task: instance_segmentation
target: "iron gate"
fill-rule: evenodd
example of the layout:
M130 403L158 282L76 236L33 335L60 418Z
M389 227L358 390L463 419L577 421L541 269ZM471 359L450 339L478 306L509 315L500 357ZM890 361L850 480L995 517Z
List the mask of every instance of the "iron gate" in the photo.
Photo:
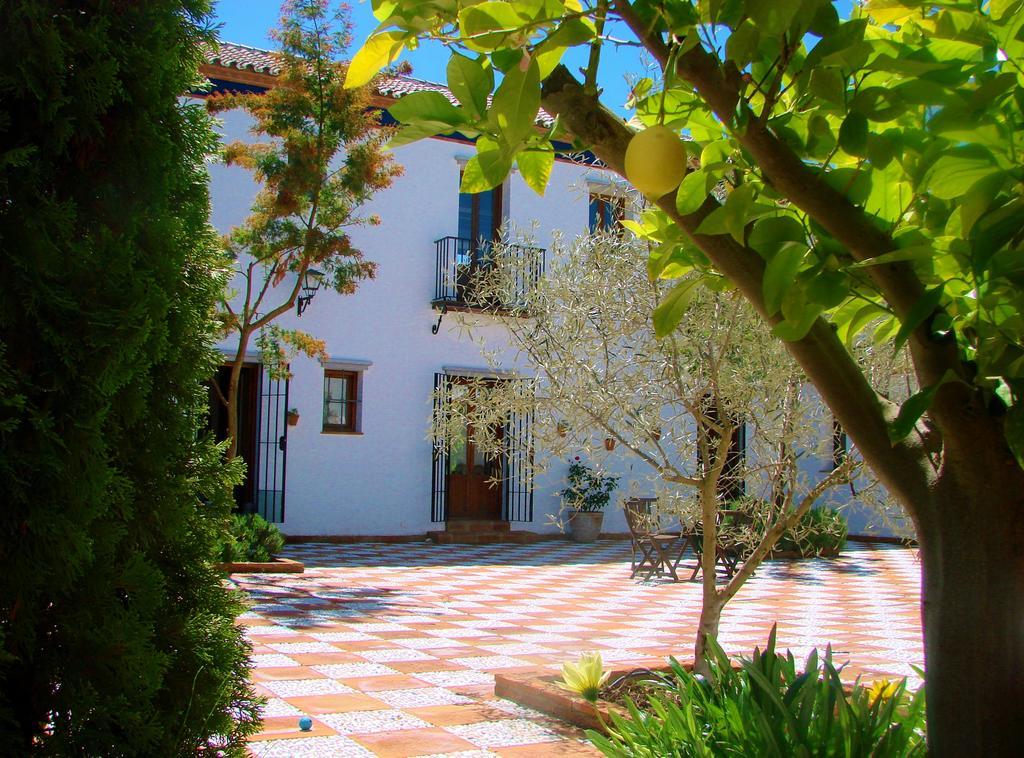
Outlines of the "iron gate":
M287 420L289 383L288 379L272 379L264 366L260 378L257 438L257 457L254 463L256 474L256 512L270 523L283 523L285 515L285 490L287 447Z
M528 522L533 521L533 501L532 460L533 450L532 413L513 413L506 422L504 430L505 450L502 460L502 518L507 521ZM432 445L432 471L431 522L443 522L447 520L449 459L449 452L445 440L434 439ZM451 399L452 376L444 373L434 373L433 411L435 418L440 414L445 414ZM517 381L512 378L502 381Z

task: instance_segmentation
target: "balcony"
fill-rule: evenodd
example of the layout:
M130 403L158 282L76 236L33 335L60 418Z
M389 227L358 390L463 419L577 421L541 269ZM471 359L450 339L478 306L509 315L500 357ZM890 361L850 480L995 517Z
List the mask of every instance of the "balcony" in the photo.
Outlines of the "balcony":
M447 311L496 311L512 312L524 307L527 293L538 283L544 272L546 251L542 248L519 245L499 245L481 240L448 236L435 241L436 255L436 274L433 307ZM483 286L493 284L495 280L487 278L492 274L500 276L497 286Z

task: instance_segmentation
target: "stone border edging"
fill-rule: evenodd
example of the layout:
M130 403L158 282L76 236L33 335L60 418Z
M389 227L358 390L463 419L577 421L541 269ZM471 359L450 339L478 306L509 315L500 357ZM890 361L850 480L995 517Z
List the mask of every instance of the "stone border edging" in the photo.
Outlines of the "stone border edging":
M590 703L577 694L558 687L556 682L560 680L560 675L543 673L543 669L532 672L506 673L495 673L495 696L508 699L582 728L601 730L601 724L595 712L599 710L607 723L611 711L623 716L629 716L624 708L609 702L599 700L597 704ZM611 672L610 679L627 672Z
M215 565L216 569L230 573L304 573L304 564L295 560L284 558L276 558L271 562L236 562L220 563Z

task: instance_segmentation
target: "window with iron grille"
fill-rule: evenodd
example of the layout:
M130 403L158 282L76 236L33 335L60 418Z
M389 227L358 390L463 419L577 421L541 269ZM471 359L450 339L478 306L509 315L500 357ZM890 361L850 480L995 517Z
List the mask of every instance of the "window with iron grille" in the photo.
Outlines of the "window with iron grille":
M361 431L360 425L359 386L361 377L359 372L346 370L326 369L324 373L323 424L323 432L334 433L356 433Z

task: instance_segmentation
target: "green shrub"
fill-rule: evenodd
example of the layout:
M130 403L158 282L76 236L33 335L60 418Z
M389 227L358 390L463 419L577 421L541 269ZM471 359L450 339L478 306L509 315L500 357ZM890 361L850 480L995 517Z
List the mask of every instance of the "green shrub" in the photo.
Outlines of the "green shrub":
M220 557L221 562L270 562L284 545L284 538L277 527L253 512L248 514L236 514L233 518L230 530L222 546Z
M847 522L841 513L831 507L811 508L802 516L797 529L785 532L774 548L779 551L797 551L803 556L808 557L836 551L842 548L846 541L848 533Z
M797 552L805 558L839 551L845 543L848 535L847 521L839 511L826 507L810 508L801 518L796 528L786 531L775 544L774 552ZM756 542L752 535L761 535L768 529L771 510L766 501L747 496L730 500L723 509L747 513L753 520L753 530L741 525L739 534L747 539L748 552L753 550ZM732 523L726 518L721 527L723 534L728 536Z
M149 0L142 2L11 0L0 3L0 299L0 632L0 756L126 756L245 755L246 736L258 729L258 709L247 676L250 647L233 621L243 606L213 566L240 469L223 464L223 452L204 435L206 399L202 385L217 364L211 315L221 286L218 238L209 224L206 159L217 145L204 108L180 100L196 83L210 19L207 0Z
M764 653L755 649L752 659L743 659L737 671L719 647L711 641L713 660L708 678L688 672L673 659L671 675L651 682L657 693L649 697L649 709L642 711L629 701L629 719L613 713L607 735L589 731L588 736L605 755L659 758L668 756L841 756L845 758L922 755L926 752L924 691L907 693L905 680L884 689L884 695L855 683L849 693L840 680L840 669L832 664L828 651L822 661L813 650L800 672L791 653L775 654L775 632L773 628Z

